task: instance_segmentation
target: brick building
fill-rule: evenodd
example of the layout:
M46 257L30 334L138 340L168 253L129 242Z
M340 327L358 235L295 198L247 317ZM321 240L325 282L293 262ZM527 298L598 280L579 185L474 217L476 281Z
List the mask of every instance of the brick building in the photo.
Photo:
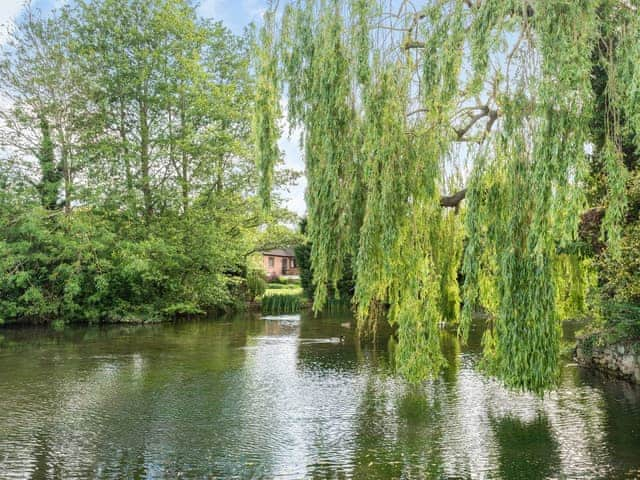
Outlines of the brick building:
M295 254L293 249L275 249L261 252L263 257L263 266L267 276L270 280L281 276L299 276L299 270L296 264Z

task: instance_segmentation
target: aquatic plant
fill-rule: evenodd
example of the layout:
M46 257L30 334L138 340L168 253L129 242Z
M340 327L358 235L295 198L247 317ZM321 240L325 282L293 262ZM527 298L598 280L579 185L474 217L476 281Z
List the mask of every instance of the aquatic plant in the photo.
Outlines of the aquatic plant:
M301 299L300 295L275 293L275 294L264 295L261 300L261 305L262 313L267 314L286 314L298 312L300 309L301 303Z

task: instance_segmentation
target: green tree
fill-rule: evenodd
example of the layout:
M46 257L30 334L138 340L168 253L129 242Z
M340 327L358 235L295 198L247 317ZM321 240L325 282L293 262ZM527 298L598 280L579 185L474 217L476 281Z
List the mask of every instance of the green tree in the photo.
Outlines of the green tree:
M612 256L619 252L621 223L626 209L625 186L627 175L622 149L623 126L628 129L637 149L640 130L638 103L640 18L635 4L620 0L517 2L510 0L400 2L386 6L360 0L345 2L304 0L286 2L277 20L265 27L279 47L275 53L279 68L272 85L284 85L290 125L302 128L308 184L309 235L315 286L314 309L321 310L331 289L344 275L347 257L353 257L356 301L360 326L373 325L381 310L398 329L397 365L413 381L437 373L445 362L439 347L438 324L458 322L461 336L466 337L474 310L481 305L493 315L484 338L484 366L510 386L540 392L554 385L559 374L561 304L563 298L579 298L564 292L575 287L583 274L561 275L563 264L579 270L585 267L584 260L568 261L576 253L581 215L588 206L586 193L590 174L587 146L594 146L592 117L603 117L605 141L595 144L604 172L602 235ZM606 103L600 109L594 99L591 77L595 63L606 70ZM456 271L461 260L465 284L458 286ZM258 119L270 114L259 102ZM265 71L275 60L267 56L262 64ZM265 162L263 176L270 177L269 164ZM464 304L458 319L460 294ZM267 136L270 123L262 125ZM388 313L378 307L389 304Z
M312 300L314 296L313 274L312 276L310 253L311 255L311 246L309 242L305 241L295 247L296 264L300 271L300 279L302 287L306 297ZM306 235L307 231L306 229L307 221L305 217L300 223L300 231L302 235Z
M296 263L300 271L300 275L301 285L305 294L309 299L313 300L315 291L311 261L311 242L305 241L295 247ZM338 298L342 305L349 306L354 294L355 288L351 260L349 256L345 261L343 277L337 282L334 292L333 287L329 285L330 295ZM300 231L302 235L307 235L307 220L305 217L300 223Z
M38 162L42 173L42 177L38 185L37 185L41 201L43 207L52 210L57 209L58 198L62 176L55 159L54 152L54 146L51 138L50 127L48 122L43 116L40 121L40 126L42 138L40 148L38 154Z
M248 266L247 253L265 240L265 231L277 230L278 221L289 218L276 199L269 215L263 213L257 193L259 182L252 151L253 83L249 66L249 36L235 36L222 23L199 19L192 3L185 0L77 0L43 18L27 8L3 49L0 61L2 93L7 101L2 103L0 133L7 161L0 163L0 180L3 186L0 217L0 319L11 321L87 321L158 320L176 315L213 312L235 308L243 300ZM273 177L274 189L295 178L295 173L280 169Z
M0 66L0 90L5 104L0 111L0 140L5 148L6 160L14 164L14 174L39 189L41 203L48 208L54 208L59 202L67 213L71 212L76 178L81 170L83 159L77 147L81 134L79 127L84 100L81 95L82 80L76 64L71 60L68 17L59 11L48 18L44 18L28 4L8 39L2 46Z

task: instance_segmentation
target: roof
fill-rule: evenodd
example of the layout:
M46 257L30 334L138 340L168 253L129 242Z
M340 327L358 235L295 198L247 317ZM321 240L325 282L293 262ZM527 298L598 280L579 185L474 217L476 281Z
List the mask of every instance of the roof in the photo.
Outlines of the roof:
M294 257L295 255L294 250L290 248L288 249L276 249L266 250L261 253L264 255L272 256L289 257Z

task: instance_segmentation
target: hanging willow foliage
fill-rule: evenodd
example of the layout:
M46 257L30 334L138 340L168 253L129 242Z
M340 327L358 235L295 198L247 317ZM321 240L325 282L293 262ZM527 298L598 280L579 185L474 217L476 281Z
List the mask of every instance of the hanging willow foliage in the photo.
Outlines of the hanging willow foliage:
M278 120L281 114L279 105L278 64L274 42L274 12L268 12L265 17L265 24L261 30L257 46L256 73L256 90L254 124L255 142L257 149L256 162L258 169L261 173L259 189L266 209L270 208L271 204L270 200L274 168L280 157L280 152L277 143L280 137L280 131L278 125Z
M345 259L352 258L356 283L354 300L361 329L373 330L381 313L399 329L395 363L406 377L415 381L437 374L444 363L439 344L439 324L458 324L461 337L466 338L474 311L481 308L490 315L484 338L484 367L511 387L541 392L553 386L558 379L561 316L583 310L589 263L575 247L581 214L587 207L583 192L590 159L586 151L604 161L609 191L602 231L611 249L615 251L625 207L624 188L626 173L620 154L621 116L640 146L640 22L637 2L628 0L475 0L425 0L421 2L348 0L292 0L264 24L266 30L273 29L270 19L282 16L276 35L279 74L271 73L272 58L262 58L267 73L258 79L278 86L281 77L291 127L301 127L308 182L307 201L316 293L314 309L321 310L342 274ZM257 124L260 153L269 159L276 98L266 86L258 91ZM607 71L606 111L595 111L590 77L596 63ZM595 115L606 115L606 145L594 152L590 120ZM261 161L264 178L269 180L274 162ZM274 51L267 34L263 52ZM461 290L457 282L460 269L465 277Z

